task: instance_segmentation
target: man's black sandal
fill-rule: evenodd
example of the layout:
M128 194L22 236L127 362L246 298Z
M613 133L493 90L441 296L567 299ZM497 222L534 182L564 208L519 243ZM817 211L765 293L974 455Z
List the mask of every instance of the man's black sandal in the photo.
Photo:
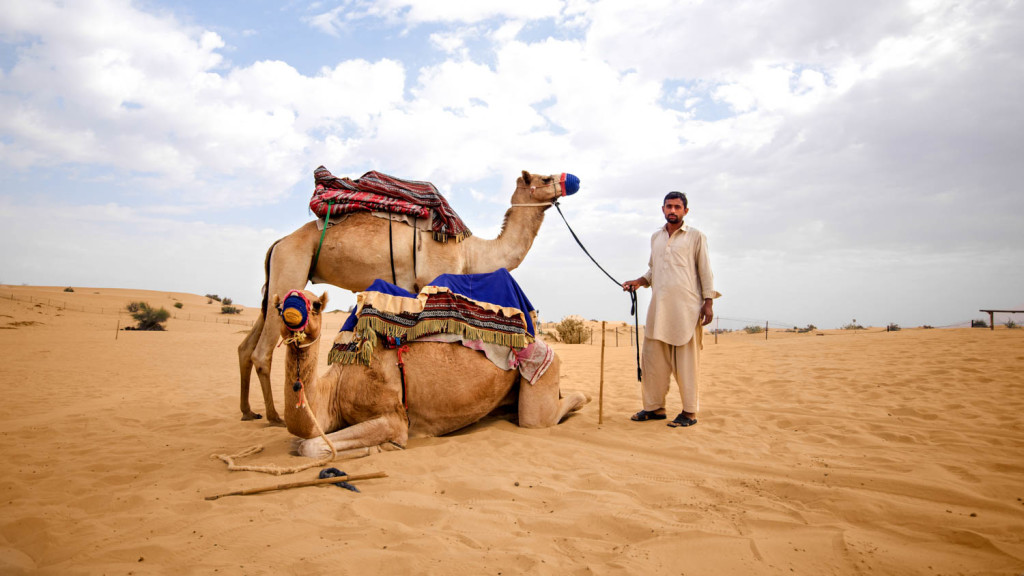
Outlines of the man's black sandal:
M666 414L661 414L651 411L642 410L631 416L631 421L640 421L638 422L653 420L664 420L667 418Z
M666 424L670 427L686 427L691 426L697 424L697 419L693 418L689 418L682 413L680 413L673 421Z

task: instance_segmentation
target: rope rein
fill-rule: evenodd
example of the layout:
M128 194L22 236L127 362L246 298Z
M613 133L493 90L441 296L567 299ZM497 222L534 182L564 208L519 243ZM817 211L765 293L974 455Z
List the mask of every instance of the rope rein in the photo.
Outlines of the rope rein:
M557 199L553 203L570 233L581 249L602 272L618 286L622 288L622 283L617 280L608 273L594 258L585 247L571 227L562 212ZM635 331L637 347L637 377L638 381L642 381L642 372L640 358L639 329L638 320L638 304L636 292L633 290L629 292L631 303L631 309L630 313L634 318Z
M226 463L229 471L249 471L273 474L274 475L293 474L310 468L322 466L333 461L337 456L337 452L333 444L325 434L306 399L300 373L301 357L302 350L317 342L320 336L305 344L299 344L303 339L304 333L300 332L285 340L295 349L297 357L296 368L296 380L293 386L293 390L298 393L299 400L295 408L304 408L307 414L312 421L318 434L326 443L330 449L330 454L312 462L293 467L283 467L275 465L237 465L234 460L255 454L263 450L263 445L252 446L233 455L215 454L210 457L219 459Z
M595 265L610 279L620 288L623 284L609 274L596 260L589 252L583 244L566 219L561 209L557 197L549 202L533 203L513 203L510 207L543 207L554 206L558 212L570 233L579 246ZM637 377L638 381L642 381L642 373L640 357L639 331L638 312L638 302L635 290L631 290L629 294L631 302L631 306L630 315L634 317L634 330L637 346ZM531 196L535 192L535 188L531 190Z
M301 378L301 367L303 351L319 341L321 334L308 342L303 343L307 338L304 331L295 331L291 337L282 340L279 346L286 343L293 348L296 355L296 379L292 388L299 398L295 408L303 409L311 420L318 435L326 443L331 453L315 461L294 467L283 467L275 465L237 465L234 460L255 454L263 450L263 445L252 446L233 455L217 454L211 455L211 458L219 459L226 463L229 471L251 471L279 475L296 473L310 468L322 466L335 460L338 455L336 448L326 435L319 423L307 400Z

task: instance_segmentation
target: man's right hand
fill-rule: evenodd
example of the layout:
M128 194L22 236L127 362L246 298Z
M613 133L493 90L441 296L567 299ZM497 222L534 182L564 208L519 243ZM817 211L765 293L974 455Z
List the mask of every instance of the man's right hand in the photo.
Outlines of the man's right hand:
M637 288L644 287L648 285L644 278L638 278L638 279L627 281L622 284L623 290L625 291L632 292L636 290Z

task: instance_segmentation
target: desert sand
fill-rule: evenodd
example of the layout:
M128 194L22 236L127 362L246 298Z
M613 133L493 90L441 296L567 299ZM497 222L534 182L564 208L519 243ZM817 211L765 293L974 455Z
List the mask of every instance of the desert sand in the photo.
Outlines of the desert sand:
M810 333L730 334L705 338L699 425L672 429L663 422L630 422L639 405L634 352L622 327L617 348L609 331L604 370L603 423L599 423L600 345L553 344L562 359L562 386L590 393L594 402L553 429L520 430L509 417L493 417L448 437L411 440L406 449L333 464L351 475L383 471L388 477L357 482L361 494L328 485L206 500L208 495L317 477L317 468L287 477L232 471L212 456L263 444L264 449L245 463L291 466L306 460L291 454L291 437L284 428L239 420L236 348L258 311L228 317L201 295L102 288L0 286L0 375L5 399L0 404L0 574L707 574L1021 574L1024 562L1024 330L974 329L819 331ZM117 330L133 323L122 307L135 299L175 312L164 333ZM283 348L273 366L278 410L282 410ZM338 330L345 314L329 314L325 333ZM671 417L681 409L674 386L667 405ZM255 386L251 402L262 413L263 400Z

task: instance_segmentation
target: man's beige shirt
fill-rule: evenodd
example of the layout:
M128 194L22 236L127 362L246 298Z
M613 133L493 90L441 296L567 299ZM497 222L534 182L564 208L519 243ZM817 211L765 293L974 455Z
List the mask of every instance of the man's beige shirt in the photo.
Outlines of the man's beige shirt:
M652 287L652 297L648 312L644 337L662 341L672 345L680 346L689 342L693 337L699 318L701 307L705 298L717 298L722 295L714 290L713 277L705 234L684 224L669 237L666 227L662 226L652 235L649 268L644 277Z

